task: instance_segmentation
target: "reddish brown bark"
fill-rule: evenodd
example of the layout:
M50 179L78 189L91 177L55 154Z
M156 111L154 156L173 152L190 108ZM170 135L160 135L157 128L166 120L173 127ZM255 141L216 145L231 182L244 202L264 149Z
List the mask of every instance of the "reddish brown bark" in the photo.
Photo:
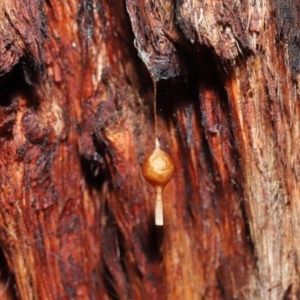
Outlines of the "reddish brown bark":
M0 3L0 140L0 241L4 255L0 269L0 296L4 299L281 299L296 299L299 295L298 231L299 217L299 131L298 73L299 69L298 12L296 4L285 4L281 1L253 2L170 0L151 1L115 0L82 1L72 0L26 1L8 0ZM154 227L154 190L142 177L140 168L145 156L154 146L153 89L151 77L157 82L158 129L161 146L174 159L176 170L173 178L164 189L164 227Z

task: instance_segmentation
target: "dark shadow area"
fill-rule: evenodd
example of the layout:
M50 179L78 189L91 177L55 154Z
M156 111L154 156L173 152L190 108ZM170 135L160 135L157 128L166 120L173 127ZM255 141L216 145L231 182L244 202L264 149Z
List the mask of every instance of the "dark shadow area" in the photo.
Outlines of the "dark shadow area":
M99 190L106 179L108 174L106 170L103 167L97 160L93 161L82 156L80 160L82 172L87 183L90 187L94 188Z
M87 142L81 134L81 129L79 129L79 134L83 137L82 142L85 148L82 153L80 161L81 165L82 172L87 183L91 187L100 190L104 182L111 177L107 167L107 163L105 160L105 156L108 152L104 142L102 141L101 136L95 135L91 137L93 143L89 143L89 139Z
M106 203L105 208L105 214L107 217L105 225L102 230L101 250L102 256L102 277L105 288L108 294L112 300L125 299L129 298L129 288L127 280L128 276L126 273L126 266L124 265L125 257L124 241L115 221L113 216ZM118 296L122 295L122 297Z
M118 300L120 299L117 294L116 292L116 288L114 286L115 284L111 275L107 267L108 266L105 266L102 271L102 273L101 277L102 277L105 289L111 300Z
M164 236L164 226L156 226L153 220L155 219L154 212L153 210L152 213L151 217L149 221L149 225L148 226L149 230L147 238L147 241L144 254L145 253L147 254L147 258L150 260L162 262L163 258L161 254L161 248L163 244Z
M17 289L14 275L10 270L3 252L1 248L0 250L0 299L8 299L17 300L19 295Z
M22 69L19 63L13 69L12 71L1 76L0 77L0 107L8 107L13 105L17 98L17 95L22 91L26 90L27 86L25 82Z
M154 222L155 217L154 215L154 211L151 211L150 218L146 221L148 221L147 231L145 233L145 229L141 227L140 228L136 228L135 233L136 237L139 241L141 249L149 264L160 264L163 259L161 252L161 248L163 244L164 236L164 226L156 226Z
M32 105L36 107L38 103L37 99L37 95L35 95L33 86L28 84L26 80L25 76L27 76L24 72L24 68L25 64L19 63L15 65L11 72L4 74L0 76L0 107L8 107L13 105L17 101L18 95L26 95L25 99L30 99L30 103L28 103L28 106L32 106Z

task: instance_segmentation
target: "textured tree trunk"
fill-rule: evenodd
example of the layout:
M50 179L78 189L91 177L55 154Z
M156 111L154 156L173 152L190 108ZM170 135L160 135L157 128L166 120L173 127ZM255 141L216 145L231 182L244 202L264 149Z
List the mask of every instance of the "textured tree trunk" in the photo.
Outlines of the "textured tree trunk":
M300 1L269 0L265 1L153 0L4 0L0 4L0 239L2 251L0 255L0 299L125 299L263 299L300 299L300 246L300 157L299 153L300 127L299 81L300 61L299 31ZM158 135L161 146L173 159L177 171L163 191L164 211L164 226L154 226L155 191L141 176L141 165L146 154L154 149L154 84L157 89Z

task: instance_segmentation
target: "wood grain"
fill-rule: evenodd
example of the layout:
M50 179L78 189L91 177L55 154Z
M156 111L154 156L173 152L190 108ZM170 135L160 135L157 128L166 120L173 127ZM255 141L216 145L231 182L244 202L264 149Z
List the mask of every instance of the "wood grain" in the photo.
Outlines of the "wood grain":
M0 260L0 294L3 299L219 299L299 299L299 204L300 193L299 120L299 29L297 4L279 0L249 1L134 0L62 1L7 0L0 3L0 238L3 256ZM164 228L154 226L155 192L142 176L141 166L146 154L152 151L155 143L152 76L156 82L159 138L162 149L170 155L175 165L174 177L164 189Z

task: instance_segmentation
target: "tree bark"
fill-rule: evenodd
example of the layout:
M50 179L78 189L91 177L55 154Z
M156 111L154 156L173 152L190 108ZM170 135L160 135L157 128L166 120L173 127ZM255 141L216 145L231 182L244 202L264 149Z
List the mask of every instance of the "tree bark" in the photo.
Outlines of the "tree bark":
M298 299L300 295L299 281L300 263L299 231L300 217L300 157L298 148L300 115L299 96L299 3L279 0L258 1L128 0L62 0L34 1L7 0L0 2L0 237L2 252L0 256L0 299L219 299ZM172 157L176 169L173 178L163 190L164 226L154 226L155 191L142 177L141 168L144 157L154 149L155 142L153 102L157 100L158 136L162 148ZM153 85L158 89L155 100Z

